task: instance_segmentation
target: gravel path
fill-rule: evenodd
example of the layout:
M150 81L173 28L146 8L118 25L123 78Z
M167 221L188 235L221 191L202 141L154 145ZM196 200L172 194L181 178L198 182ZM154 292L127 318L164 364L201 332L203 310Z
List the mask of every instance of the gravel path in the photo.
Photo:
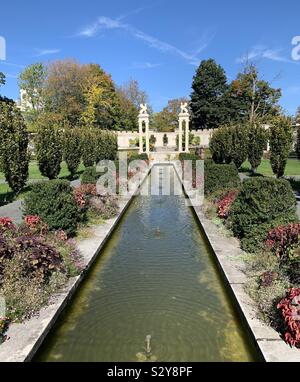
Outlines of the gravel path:
M18 200L8 204L0 207L0 217L9 217L16 223L21 223L22 219L22 213L21 208L22 204L22 200Z
M22 199L15 201L6 205L0 207L0 217L10 217L13 221L13 222L18 224L22 222ZM79 186L80 184L80 180L78 179L71 182L71 186L75 188ZM33 180L29 182L27 183L35 183L41 180Z

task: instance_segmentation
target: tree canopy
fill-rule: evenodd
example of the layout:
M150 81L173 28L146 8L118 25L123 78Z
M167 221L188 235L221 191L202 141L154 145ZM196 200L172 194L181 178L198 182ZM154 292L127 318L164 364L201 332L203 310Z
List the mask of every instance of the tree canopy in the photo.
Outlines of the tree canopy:
M180 106L181 102L189 102L188 98L184 98L173 99L168 101L168 103L166 107L164 107L162 111L154 114L153 121L154 127L157 131L166 132L174 131L178 124L178 115L180 111Z
M231 83L227 84L227 78L224 69L213 60L209 59L200 63L193 80L190 108L191 106L193 124L196 129L215 128L225 124L239 122L247 122L254 123L259 120L266 121L270 118L280 114L280 107L278 103L281 96L281 90L272 87L270 83L260 78L259 71L256 65L252 63L246 64L244 68Z
M28 66L21 74L19 78L19 87L24 91L23 95L28 104L24 112L29 129L36 129L39 115L44 113L48 116L55 113L55 121L72 128L81 127L119 130L124 129L131 130L137 128L137 116L140 103L144 103L148 101L146 93L140 90L137 81L132 80L118 88L113 81L110 75L103 70L98 64L81 64L73 59L52 62L45 66L39 63Z

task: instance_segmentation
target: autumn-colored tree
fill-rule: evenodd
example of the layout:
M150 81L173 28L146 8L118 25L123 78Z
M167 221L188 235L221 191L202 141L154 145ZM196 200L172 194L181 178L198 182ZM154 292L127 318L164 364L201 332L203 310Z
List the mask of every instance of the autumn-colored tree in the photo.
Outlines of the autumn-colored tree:
M127 83L126 83L121 86L120 89L128 100L135 106L138 111L140 107L140 104L144 104L146 103L150 108L149 102L149 98L146 92L140 89L139 85L137 80L130 79Z
M47 75L45 86L45 99L47 110L59 114L61 118L69 122L72 127L80 124L81 116L84 110L85 103L83 91L83 87L85 78L85 74L82 65L73 60L64 60L50 63L48 66Z
M147 104L148 108L148 112L150 115L150 119L152 116L152 109L149 103L149 98L146 92L140 89L138 81L132 79L121 86L117 88L117 92L119 101L120 123L120 129L131 130L133 131L138 129L138 115L140 107L140 104Z
M110 76L97 64L90 64L83 67L84 75L84 79L82 87L85 105L81 120L82 124L90 128L93 127L98 127L102 129L119 129L119 120L120 116L119 109L119 100L117 95L115 86Z

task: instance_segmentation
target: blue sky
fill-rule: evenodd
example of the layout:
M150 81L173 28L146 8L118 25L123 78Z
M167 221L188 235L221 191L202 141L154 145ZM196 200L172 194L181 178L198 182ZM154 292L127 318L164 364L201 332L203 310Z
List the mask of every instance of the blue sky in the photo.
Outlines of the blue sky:
M150 96L151 103L156 111L164 107L168 99L189 95L192 79L198 64L202 59L213 58L225 68L229 81L233 79L241 68L240 58L246 54L256 60L264 78L272 82L275 87L281 87L283 92L281 104L288 113L293 114L300 103L300 61L293 61L291 57L293 46L291 42L294 36L300 36L300 25L299 21L300 7L299 0L272 1L202 0L150 0L114 0L98 1L94 0L76 1L65 0L39 1L6 1L1 4L0 35L6 39L7 49L5 61L0 61L0 68L7 76L7 83L1 92L7 96L14 98L18 97L17 77L23 67L37 61L45 62L66 58L74 58L83 63L94 62L98 63L111 74L116 83L120 84L132 78L137 79L142 87Z

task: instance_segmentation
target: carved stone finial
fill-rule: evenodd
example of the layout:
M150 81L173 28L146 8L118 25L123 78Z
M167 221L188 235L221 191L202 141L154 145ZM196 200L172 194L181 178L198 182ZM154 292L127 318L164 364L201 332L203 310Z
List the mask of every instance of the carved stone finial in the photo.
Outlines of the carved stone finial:
M182 114L186 114L190 113L188 111L188 103L186 102L181 102L181 107L180 105L181 111Z
M140 104L140 111L139 115L145 115L149 114L147 112L147 104Z

